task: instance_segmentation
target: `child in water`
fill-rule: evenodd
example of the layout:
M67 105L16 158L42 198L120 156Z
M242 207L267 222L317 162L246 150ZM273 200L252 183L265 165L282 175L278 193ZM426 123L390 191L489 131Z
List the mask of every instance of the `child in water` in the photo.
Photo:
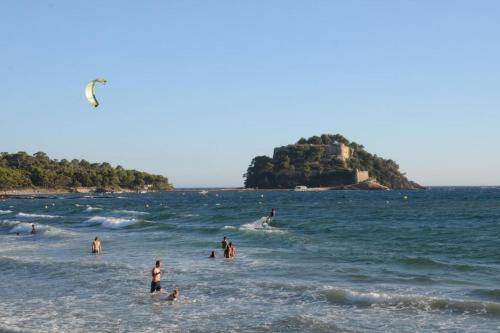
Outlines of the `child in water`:
M167 301L174 301L172 302L178 301L179 297L180 297L179 290L178 288L175 288L172 292L167 298Z

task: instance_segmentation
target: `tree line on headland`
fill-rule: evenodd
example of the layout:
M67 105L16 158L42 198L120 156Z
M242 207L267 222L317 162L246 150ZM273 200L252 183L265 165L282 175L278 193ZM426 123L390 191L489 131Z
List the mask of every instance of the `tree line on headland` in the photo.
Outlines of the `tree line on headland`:
M168 178L160 175L155 175L135 170L125 169L121 166L114 167L107 163L91 163L85 160L50 159L45 153L40 152L30 155L24 152L12 153L1 152L0 157L0 189L5 190L35 188L58 189L74 189L82 187L111 190L125 189L130 190L138 190L146 188L153 190L169 190L173 188L168 182Z
M292 188L299 185L305 185L315 187L323 187L349 185L354 182L356 171L367 171L371 179L386 187L394 189L406 189L421 188L421 186L407 179L405 175L399 171L399 165L391 159L385 159L366 151L364 146L350 141L340 134L323 134L319 136L313 136L307 139L301 138L294 144L275 149L273 157L263 156L255 156L244 175L246 188ZM339 152L333 153L328 151L333 148L337 148ZM348 156L343 156L343 152Z

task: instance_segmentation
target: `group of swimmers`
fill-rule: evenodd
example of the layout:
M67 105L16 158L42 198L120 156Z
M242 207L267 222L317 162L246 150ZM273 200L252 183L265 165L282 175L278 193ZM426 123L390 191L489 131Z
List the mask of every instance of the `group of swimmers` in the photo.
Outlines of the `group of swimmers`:
M151 272L152 276L151 286L150 289L150 293L158 292L163 293L164 289L162 288L160 283L161 279L161 264L160 260L157 260L156 263ZM224 252L224 258L236 258L236 247L231 243L225 235L221 243L221 247ZM94 254L101 254L102 250L101 240L96 236L92 242L91 251ZM171 301L177 301L180 297L179 289L176 288L168 295L166 300ZM270 223L275 214L275 209L273 208L266 218L265 223ZM36 234L37 232L34 224L32 224L31 234ZM209 258L215 258L215 251L212 251ZM19 235L19 232L16 234Z
M150 290L151 293L158 292L163 293L164 289L162 288L160 283L161 279L161 264L160 260L157 260L155 265L152 270L151 275L152 273L152 280ZM94 254L101 254L102 250L101 240L96 236L93 241L91 247L91 252ZM171 301L177 301L180 295L179 293L179 289L175 288L172 293L167 296L166 300Z
M222 241L221 242L221 246L224 251L224 258L232 258L236 257L236 247L231 243L233 242L229 242L226 236L224 236Z

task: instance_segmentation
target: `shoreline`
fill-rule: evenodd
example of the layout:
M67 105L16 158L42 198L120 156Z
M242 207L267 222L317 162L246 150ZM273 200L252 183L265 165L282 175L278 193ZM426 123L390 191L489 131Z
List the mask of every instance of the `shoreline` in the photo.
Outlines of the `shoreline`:
M166 191L143 191L141 192L132 190L124 189L117 191L106 191L104 192L92 190L84 191L78 191L63 189L34 189L10 190L0 191L0 199L17 198L28 198L59 195L74 194L109 194L132 193L140 193L173 192L200 192L205 191L209 193L212 192L316 192L339 191L382 191L405 190L419 190L417 189L391 189L384 187L371 188L366 186L357 186L360 184L355 184L353 185L346 185L334 187L317 187L298 190L293 189L273 188L260 189L236 187L206 188L179 188Z

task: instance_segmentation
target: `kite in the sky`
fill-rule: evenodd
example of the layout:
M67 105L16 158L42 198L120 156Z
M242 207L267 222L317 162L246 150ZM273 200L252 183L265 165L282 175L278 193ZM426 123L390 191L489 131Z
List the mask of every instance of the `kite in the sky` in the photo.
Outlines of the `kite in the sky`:
M97 78L97 79L90 81L86 86L85 91L85 95L90 105L96 108L99 104L95 96L95 86L97 82L98 82L104 85L107 83L107 80L102 78Z

